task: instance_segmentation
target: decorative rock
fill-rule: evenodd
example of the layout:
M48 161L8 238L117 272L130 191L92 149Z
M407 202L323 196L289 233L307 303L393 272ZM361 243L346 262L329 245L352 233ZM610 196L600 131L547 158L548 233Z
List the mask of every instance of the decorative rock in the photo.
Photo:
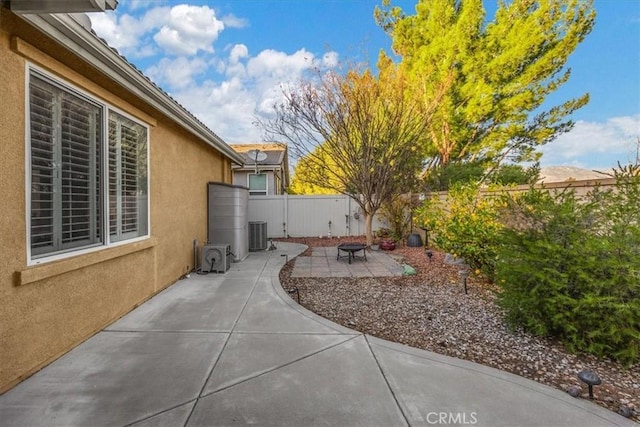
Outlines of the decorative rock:
M572 385L574 386L570 386L567 391L569 395L576 398L580 396L581 392L581 388L578 386Z
M632 409L626 406L621 406L618 411L618 415L619 414L627 418L630 418L632 414Z

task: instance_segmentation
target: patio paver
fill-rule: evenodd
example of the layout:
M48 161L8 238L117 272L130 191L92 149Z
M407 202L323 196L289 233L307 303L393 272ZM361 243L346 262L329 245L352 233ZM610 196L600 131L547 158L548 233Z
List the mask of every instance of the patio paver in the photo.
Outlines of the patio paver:
M393 257L386 253L381 251L367 251L367 259L366 261L359 256L354 259L350 265L345 258L337 259L337 247L313 247L311 256L300 256L295 259L291 277L367 277L390 276L401 276L403 271L401 266Z

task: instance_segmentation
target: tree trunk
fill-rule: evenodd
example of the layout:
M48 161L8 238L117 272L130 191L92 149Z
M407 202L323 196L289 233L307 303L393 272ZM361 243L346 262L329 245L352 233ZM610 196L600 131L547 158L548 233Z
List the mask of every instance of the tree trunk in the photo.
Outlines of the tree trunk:
M365 228L366 244L370 247L373 243L372 223L373 221L373 214L369 213L370 212L366 212L364 213L365 217Z

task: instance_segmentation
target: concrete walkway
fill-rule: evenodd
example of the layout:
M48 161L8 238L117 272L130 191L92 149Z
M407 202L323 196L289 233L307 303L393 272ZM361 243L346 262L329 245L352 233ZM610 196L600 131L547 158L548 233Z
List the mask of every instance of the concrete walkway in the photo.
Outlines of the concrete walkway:
M575 399L565 393L498 370L373 338L336 325L298 306L281 289L277 276L286 259L301 253L304 246L279 243L277 251L254 253L223 275L192 276L175 284L0 397L0 426L206 426L242 424L304 426L322 425L343 426L464 425L493 426L638 426L632 422L585 400Z

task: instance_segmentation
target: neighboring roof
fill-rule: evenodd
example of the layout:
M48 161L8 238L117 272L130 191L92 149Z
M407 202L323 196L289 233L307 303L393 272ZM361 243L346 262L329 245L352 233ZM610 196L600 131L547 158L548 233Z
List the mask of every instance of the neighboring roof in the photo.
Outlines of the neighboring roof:
M94 33L86 28L81 18L67 14L27 14L18 16L33 26L54 39L85 61L101 71L110 78L173 120L192 134L219 151L236 163L242 164L244 159L209 128L147 77L139 70Z
M567 166L552 166L541 168L538 182L550 183L559 182L604 179L610 178L611 177L601 172L577 167Z
M249 157L248 152L252 150L259 150L267 155L266 159L256 162L261 165L286 166L287 147L285 144L271 143L265 143L263 144L230 144L231 147L242 156L244 160L244 164L249 166L255 164L255 159Z

